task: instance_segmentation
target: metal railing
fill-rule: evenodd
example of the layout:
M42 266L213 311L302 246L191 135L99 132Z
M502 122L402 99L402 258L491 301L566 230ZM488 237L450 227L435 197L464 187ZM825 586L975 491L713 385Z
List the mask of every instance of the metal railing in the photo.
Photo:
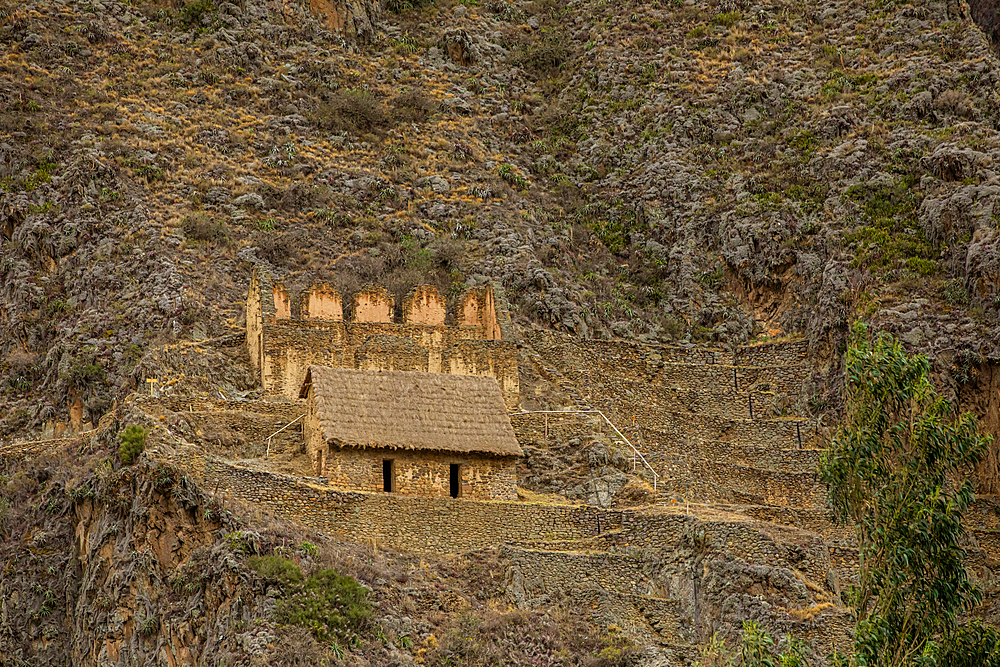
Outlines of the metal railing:
M602 411L594 409L584 410L562 411L558 410L544 411L525 411L513 413L508 413L511 417L520 415L535 414L556 414L560 415L583 414L598 414L633 451L633 472L637 466L637 461L641 460L645 466L653 475L654 494L656 492L659 476L643 455L619 429L605 415Z
M303 418L305 415L304 413L273 433L266 439L267 446L265 456L268 459L270 450L272 438L292 425L296 422Z

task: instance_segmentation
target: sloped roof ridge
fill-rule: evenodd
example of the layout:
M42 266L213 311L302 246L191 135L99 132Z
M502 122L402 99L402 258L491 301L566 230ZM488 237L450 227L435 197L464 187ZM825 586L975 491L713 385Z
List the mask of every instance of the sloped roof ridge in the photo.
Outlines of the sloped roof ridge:
M501 456L524 456L513 431L498 384L493 377L401 371L388 371L310 366L301 393L311 384L321 432L326 441L349 447L380 447L415 450L433 450L463 453L483 453Z

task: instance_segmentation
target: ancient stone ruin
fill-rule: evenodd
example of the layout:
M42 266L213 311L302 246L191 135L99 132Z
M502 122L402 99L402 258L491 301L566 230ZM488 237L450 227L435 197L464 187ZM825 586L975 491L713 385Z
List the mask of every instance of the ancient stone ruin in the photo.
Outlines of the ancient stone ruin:
M485 377L394 371L338 369L313 366L308 371L299 396L309 402L303 428L306 449L318 477L327 478L332 486L358 491L399 493L405 495L496 500L517 500L516 458L522 455L495 380Z
M270 279L265 271L255 270L246 301L246 338L250 359L265 392L296 398L310 366L407 371L461 375L480 375L495 378L509 411L516 409L520 400L516 344L511 341L509 315L498 306L491 286L471 288L458 299L451 314L436 288L428 285L418 286L404 297L398 313L394 297L383 287L368 287L350 296L349 317L345 317L344 296L327 283L315 283L296 291Z

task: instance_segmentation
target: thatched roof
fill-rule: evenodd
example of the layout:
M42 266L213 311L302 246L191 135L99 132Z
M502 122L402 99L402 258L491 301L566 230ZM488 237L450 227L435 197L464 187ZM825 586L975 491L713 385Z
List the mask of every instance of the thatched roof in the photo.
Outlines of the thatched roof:
M311 366L307 374L299 396L306 397L310 385L321 430L326 441L341 447L374 447L485 453L501 456L524 456L513 431L498 384L493 377L414 372L362 370Z

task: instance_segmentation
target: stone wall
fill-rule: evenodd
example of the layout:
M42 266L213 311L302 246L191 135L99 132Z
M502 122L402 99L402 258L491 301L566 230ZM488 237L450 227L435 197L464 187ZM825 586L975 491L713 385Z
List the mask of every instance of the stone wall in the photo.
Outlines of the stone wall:
M296 398L309 365L388 370L411 370L439 373L487 375L497 378L508 410L516 410L519 404L519 382L516 345L509 334L509 318L502 303L494 297L491 287L472 288L456 307L455 325L446 324L447 306L434 287L422 286L414 289L403 301L402 321L397 322L393 297L382 287L369 287L353 296L353 316L345 322L340 294L325 282L311 285L299 292L297 297L280 285L273 285L265 272L255 270L247 296L247 343L252 362L260 374L260 383L266 392Z
M801 418L779 419L734 419L717 416L667 412L660 414L660 424L652 428L643 428L643 440L662 443L660 447L672 447L674 443L680 443L689 440L709 440L724 441L745 445L764 447L774 450L789 450L799 448L800 440L803 447L808 448L818 444L818 435L815 423Z
M679 544L691 543L694 538L707 553L721 553L748 563L798 569L814 581L824 582L831 565L828 550L822 537L803 530L741 519L738 515L719 513L717 520L702 516L688 515L679 510L658 512L622 511L621 539L631 546L646 548L658 553L673 549Z
M300 297L300 310L302 319L324 320L338 322L343 320L343 310L341 294L328 283L317 283L304 290Z
M263 363L263 323L274 319L274 313L273 300L262 299L262 294L266 294L272 290L267 274L254 271L251 278L246 305L246 339L250 361L255 371L260 374Z
M266 391L292 398L296 398L309 366L318 365L333 367L390 370L416 370L426 372L492 376L498 380L508 410L515 410L519 403L519 383L516 345L506 341L493 341L471 338L478 332L472 328L408 324L380 323L326 322L319 326L315 323L293 320L265 327L262 381Z
M392 492L403 495L446 498L450 497L450 465L460 464L460 497L481 500L517 500L517 487L515 457L498 457L479 454L466 454L432 451L393 450L382 448L351 449L326 447L312 457L321 467L320 476L328 479L330 485L349 490L378 493L384 490L383 461L392 460Z
M31 460L48 451L79 441L79 437L69 437L30 441L21 441L8 444L0 443L0 460L21 461Z
M757 344L739 347L735 352L732 363L741 365L754 366L802 366L806 364L809 347L809 342L804 340Z
M518 442L522 445L543 445L549 441L567 441L574 438L583 440L595 434L609 431L600 415L575 413L557 414L527 413L514 413L509 416Z
M692 492L697 499L713 502L731 502L772 505L810 509L820 509L826 505L826 488L818 479L815 473L800 473L777 470L766 470L755 467L698 460L693 466L692 477L697 482Z
M362 542L375 541L386 548L423 553L452 553L499 546L505 543L524 543L553 539L576 540L621 527L621 511L596 509L591 507L461 499L412 497L395 494L374 494L339 490L304 479L240 467L213 457L207 457L192 447L168 459L209 488L234 495L286 518L320 530Z
M435 287L427 285L414 287L403 301L403 312L404 322L410 324L420 324L438 326L445 326L446 312L446 304Z
M390 493L365 493L335 489L315 481L241 467L190 448L170 460L210 488L216 488L308 526L364 542L376 539L387 548L418 552L456 552L510 544L533 548L542 543L579 541L601 536L612 544L649 549L656 553L687 543L695 534L704 548L752 563L797 569L816 581L824 581L832 562L822 536L799 529L767 524L720 511L716 519L686 514L681 510L604 510L593 507L463 499L416 497Z
M543 357L550 356L554 359L565 359L565 366L579 369L596 368L619 368L630 374L652 373L663 364L746 366L767 368L781 366L806 366L809 341L789 341L742 346L731 352L722 349L703 346L679 347L649 345L635 342L617 341L582 341L558 332L538 329L521 334Z
M573 590L613 590L623 593L651 596L658 592L658 586L644 568L644 563L634 555L607 552L585 553L569 551L526 550L509 546L501 550L500 555L508 570L508 578L515 577L518 581L508 581L507 589L514 588L527 599Z
M394 299L384 287L374 286L365 289L356 294L353 301L353 318L354 322L389 323L394 320Z

